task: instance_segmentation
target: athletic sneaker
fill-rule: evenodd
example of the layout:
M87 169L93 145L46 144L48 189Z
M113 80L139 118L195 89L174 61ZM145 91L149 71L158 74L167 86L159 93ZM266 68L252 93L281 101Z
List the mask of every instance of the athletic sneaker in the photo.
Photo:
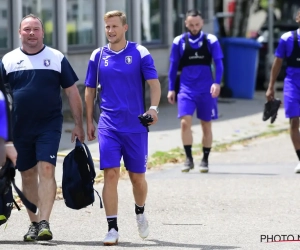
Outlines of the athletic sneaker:
M193 159L191 159L187 158L185 162L183 167L181 169L182 172L188 172L192 169L194 168L194 164Z
M119 235L118 231L116 231L113 227L106 235L103 241L104 245L107 246L117 245L118 243Z
M295 173L300 173L300 162L299 162L295 169Z
M201 173L207 173L209 171L208 166L208 161L203 159L202 160L200 164L200 168L199 169Z
M7 220L6 216L4 215L0 215L0 225L4 224Z
M271 116L271 125L275 121L277 117L278 109L279 109L281 104L281 100L277 99L273 99L273 100L266 102L264 108L263 117L263 121L267 121Z
M149 233L149 227L148 220L147 220L145 215L143 214L137 214L136 217L137 224L138 228L139 236L144 239L148 237Z
M24 235L24 241L30 242L28 241L33 241L37 240L38 235L39 225L37 222L32 222L29 227L29 228L28 232Z
M47 220L43 220L41 221L40 221L39 225L39 229L38 236L37 240L42 241L47 241L52 240L53 236L51 231L50 230L49 222L45 221Z

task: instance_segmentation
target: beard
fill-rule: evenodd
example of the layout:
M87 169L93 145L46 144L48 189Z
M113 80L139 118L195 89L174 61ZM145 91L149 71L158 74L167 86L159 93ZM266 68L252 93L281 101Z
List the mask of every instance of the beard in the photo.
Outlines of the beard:
M199 31L193 31L188 29L188 31L189 31L191 35L195 36L199 35L202 30L201 28Z

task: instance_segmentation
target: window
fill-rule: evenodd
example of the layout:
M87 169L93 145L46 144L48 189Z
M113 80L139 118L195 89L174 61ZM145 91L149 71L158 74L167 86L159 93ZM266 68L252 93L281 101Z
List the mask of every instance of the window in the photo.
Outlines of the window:
M90 46L96 44L95 11L96 7L95 5L95 1L89 0L67 0L67 27L68 41L68 45L74 46Z
M163 7L163 1L161 0L142 0L141 3L141 28L142 42L145 43L162 43L163 41L163 33L162 29L164 21L162 17Z
M114 10L117 10L122 11L126 14L127 22L129 26L129 28L125 35L127 40L131 40L132 36L132 29L131 31L132 23L132 2L129 0L106 0L106 12ZM104 27L100 27L100 32L105 32Z
M9 19L7 13L9 8L9 4L8 1L10 0L0 0L0 14L1 12L0 19L0 49L9 49L12 47L10 46L11 40L11 29L9 28L10 24Z
M174 6L173 13L174 32L174 36L177 36L185 32L186 31L185 24L185 15L187 11L187 1L185 0L173 0L173 8Z
M43 21L44 27L44 44L51 46L55 46L55 21L54 23L55 17L55 4L54 0L23 0L22 3L22 7L23 17L29 14L33 14L37 16Z
M209 8L208 1L212 1L210 0L194 0L194 8L200 11L202 15L202 17L204 20L204 21L209 19L208 16Z

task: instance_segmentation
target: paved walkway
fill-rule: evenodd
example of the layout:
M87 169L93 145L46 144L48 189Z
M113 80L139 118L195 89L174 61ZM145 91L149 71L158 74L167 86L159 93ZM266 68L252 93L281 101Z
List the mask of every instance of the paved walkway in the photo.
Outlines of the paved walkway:
M62 200L55 202L50 222L51 229L54 235L53 241L45 243L26 243L22 242L23 235L27 230L29 223L26 211L14 211L5 230L4 225L0 227L0 249L29 250L50 248L59 250L120 249L180 250L185 249L213 250L232 249L255 250L293 250L300 249L300 242L281 242L267 243L264 237L280 239L280 235L293 235L288 238L298 240L299 230L299 180L300 176L293 173L294 168L297 163L297 158L287 133L280 136L255 140L248 145L233 148L226 152L214 152L211 158L210 172L206 174L200 174L197 167L189 173L181 173L179 164L168 164L159 170L152 169L147 174L147 178L149 190L146 206L146 211L150 225L150 234L146 241L141 240L138 235L135 219L132 189L130 182L126 179L119 182L119 201L118 220L120 236L119 246L113 247L104 247L102 241L107 231L107 224L104 210L99 208L99 203L97 199L95 204L78 211L67 208ZM103 185L99 184L94 187L101 192Z

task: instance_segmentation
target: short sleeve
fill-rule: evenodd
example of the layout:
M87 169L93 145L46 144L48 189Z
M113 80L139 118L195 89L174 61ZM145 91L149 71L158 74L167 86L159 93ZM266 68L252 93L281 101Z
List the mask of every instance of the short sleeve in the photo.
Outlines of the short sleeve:
M275 56L279 58L285 58L286 56L286 40L282 39L281 37L280 39L278 45L275 52Z
M97 78L97 71L100 54L100 49L98 49L92 52L88 65L86 74L85 83L86 86L92 88L96 88L97 82L96 84Z
M70 64L68 60L64 57L63 58L61 62L61 86L62 88L66 88L70 87L76 83L79 80L76 74Z
M154 79L158 79L158 75L154 64L154 61L151 55L147 49L143 46L140 45L136 48L139 50L141 57L141 68L143 75L146 81L147 80Z

